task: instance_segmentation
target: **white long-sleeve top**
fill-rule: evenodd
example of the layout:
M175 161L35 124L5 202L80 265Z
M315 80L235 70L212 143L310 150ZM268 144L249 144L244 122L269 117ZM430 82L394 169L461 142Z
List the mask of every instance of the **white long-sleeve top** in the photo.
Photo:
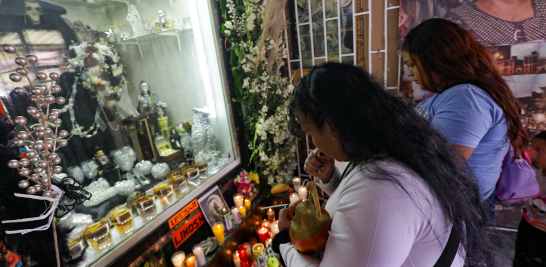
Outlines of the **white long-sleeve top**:
M334 177L326 184L318 184L330 197L325 207L331 216L332 223L322 261L311 256L299 253L291 243L282 244L279 249L287 267L330 266L407 267L432 267L440 256L447 242L452 226L445 218L437 199L419 175L391 159L384 159L377 162L379 166L401 182L408 193L391 181L370 179L370 177L384 177L380 174L377 174L369 164L361 170L356 168L341 180L342 173L337 168ZM462 267L465 259L458 253L451 267Z

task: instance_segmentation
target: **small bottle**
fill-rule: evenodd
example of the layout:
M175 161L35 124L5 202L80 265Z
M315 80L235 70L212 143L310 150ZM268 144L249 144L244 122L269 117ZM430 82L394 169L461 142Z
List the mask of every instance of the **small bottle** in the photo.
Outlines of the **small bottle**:
M231 232L233 228L233 224L230 210L227 208L225 207L221 209L221 215L224 226L224 231L227 232Z

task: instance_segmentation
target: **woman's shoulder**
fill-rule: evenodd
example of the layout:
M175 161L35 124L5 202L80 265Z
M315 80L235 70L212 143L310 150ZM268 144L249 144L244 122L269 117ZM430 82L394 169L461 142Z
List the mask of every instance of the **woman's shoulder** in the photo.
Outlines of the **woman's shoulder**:
M448 89L441 93L438 97L440 99L458 101L467 102L465 103L474 102L478 102L486 104L497 105L491 96L485 91L479 87L472 84L465 83L467 84L459 84L452 87Z
M432 193L421 176L401 162L389 157L385 157L362 165L354 175L347 182L346 187L355 187L362 186L367 190L380 192L382 197L391 198L411 198L432 199Z

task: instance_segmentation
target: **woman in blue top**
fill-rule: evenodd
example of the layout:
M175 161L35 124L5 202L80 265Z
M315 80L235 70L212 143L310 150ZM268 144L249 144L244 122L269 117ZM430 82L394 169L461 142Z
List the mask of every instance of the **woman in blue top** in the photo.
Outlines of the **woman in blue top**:
M494 215L495 188L502 168L502 163L510 144L521 154L523 145L529 142L520 120L521 107L507 84L498 71L489 50L479 43L471 32L450 21L439 19L430 19L413 28L405 39L402 49L402 56L408 70L408 75L422 88L435 94L419 104L418 108L448 140L472 169L479 185L482 199L491 216Z

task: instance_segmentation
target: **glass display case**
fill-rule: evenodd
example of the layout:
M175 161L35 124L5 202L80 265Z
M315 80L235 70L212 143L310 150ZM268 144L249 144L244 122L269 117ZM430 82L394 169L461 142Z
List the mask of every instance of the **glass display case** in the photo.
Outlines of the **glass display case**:
M21 66L16 63L14 54L0 52L0 96L12 118L25 116L30 126L40 121L26 111L32 104L32 89L52 82L35 80L39 73L57 73L61 76L54 82L61 89L53 96L65 98L64 104L50 104L60 120L58 130L66 131L67 146L56 151L64 171L52 177L57 181L71 176L93 195L60 220L60 224L75 227L67 241L71 257L77 258L85 246L87 266L106 266L159 225L240 164L227 86L220 49L218 26L215 22L213 0L156 0L152 1L130 0L1 0L0 5L0 44L15 45L19 56L35 55L38 62L24 66L28 73L28 78L15 82L9 76ZM28 94L17 92L16 88L23 88ZM26 145L22 151L34 149Z

